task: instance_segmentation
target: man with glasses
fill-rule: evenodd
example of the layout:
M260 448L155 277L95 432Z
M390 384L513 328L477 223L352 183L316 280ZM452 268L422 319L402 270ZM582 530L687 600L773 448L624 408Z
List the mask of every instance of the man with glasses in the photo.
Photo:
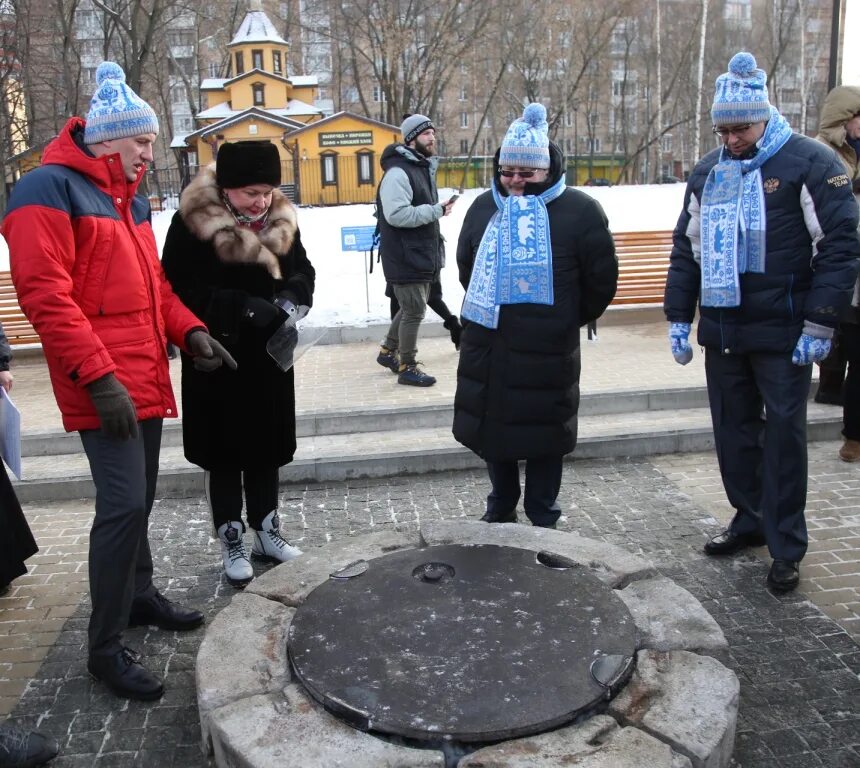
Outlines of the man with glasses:
M705 368L718 462L726 494L735 512L728 528L704 544L707 555L729 555L750 546L767 545L773 561L767 581L775 591L791 591L799 583L799 563L808 548L804 514L807 488L806 405L810 387L811 364L827 357L836 320L850 299L860 252L857 235L858 211L847 174L833 152L810 138L794 134L784 117L769 103L765 72L757 67L753 55L743 52L731 58L729 71L717 78L711 118L721 146L702 158L690 174L681 215L676 227L664 302L672 354L680 365L688 364L694 354L688 338L699 301L698 343L705 348Z
M425 387L434 385L436 379L420 369L417 359L417 338L420 325L424 317L431 286L437 280L444 261L444 249L438 220L450 213L455 198L439 203L435 179L437 166L435 130L431 120L423 115L415 114L406 117L401 126L403 144L390 144L383 152L380 160L384 173L377 194L377 212L380 237L380 255L386 280L391 286L400 308L395 314L377 357L377 362L397 374L399 384Z
M549 141L545 107L530 103L522 117L511 124L495 159L492 189L475 198L465 217L458 242L457 257L459 273L466 295L461 315L464 322L457 379L453 432L456 439L486 460L491 486L483 521L490 523L514 523L521 490L518 461L525 461L524 512L534 526L554 528L562 511L557 501L561 483L563 459L576 445L580 365L580 328L601 315L615 294L618 270L613 241L602 207L590 196L566 187L564 159L560 149Z

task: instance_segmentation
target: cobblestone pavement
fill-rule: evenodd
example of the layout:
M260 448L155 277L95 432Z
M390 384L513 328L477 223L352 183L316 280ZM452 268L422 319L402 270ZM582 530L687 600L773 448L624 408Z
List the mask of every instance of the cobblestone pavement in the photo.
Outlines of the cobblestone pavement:
M860 647L844 628L823 614L802 592L776 598L764 588L768 564L753 553L715 560L701 554L701 543L726 520L710 454L650 458L578 461L567 467L560 502L565 512L560 528L614 543L652 560L660 571L691 591L721 624L731 648L719 656L742 680L735 762L740 768L859 768L860 759ZM112 697L86 675L84 655L87 607L85 598L58 633L61 616L50 617L51 605L35 606L36 591L28 598L18 592L0 602L0 648L25 652L11 665L26 664L26 651L33 643L13 639L46 634L41 625L51 621L52 646L41 668L27 670L32 678L11 715L16 721L42 729L61 740L62 754L52 765L62 768L124 766L203 768L209 764L200 751L193 664L203 631L184 634L138 629L128 631L126 641L142 653L148 666L166 675L166 695L156 704L129 703ZM305 548L346 536L386 528L413 529L424 520L479 516L488 487L484 472L451 472L414 477L364 480L283 489L282 520L289 537ZM203 501L163 500L153 510L151 534L161 586L169 597L202 608L210 619L235 593L220 577L220 560ZM802 590L814 596L858 589L826 580L845 576L837 566L848 562L858 572L857 470L835 460L836 443L814 444L810 464L810 527L815 543L802 571ZM56 545L53 564L33 558L32 582L16 589L47 585L61 573L68 589L61 607L68 612L81 592L85 553L64 542L86 534L87 504L45 504L36 509L36 532L46 554ZM849 608L848 592L822 604ZM839 619L856 633L856 613ZM12 631L16 622L29 622L26 636ZM224 665L242 662L224 658Z

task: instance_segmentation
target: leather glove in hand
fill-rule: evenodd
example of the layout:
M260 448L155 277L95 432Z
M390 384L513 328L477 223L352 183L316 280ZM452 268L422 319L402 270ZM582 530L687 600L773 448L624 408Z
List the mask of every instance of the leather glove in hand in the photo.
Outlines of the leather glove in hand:
M682 365L686 365L692 360L693 354L693 350L688 339L691 329L691 323L675 322L671 322L669 329L669 336L672 354L676 362Z
M792 363L798 366L804 366L823 361L829 355L831 348L831 340L810 335L804 332L801 335L792 354Z
M245 318L252 327L261 331L265 335L270 335L288 319L288 313L271 301L257 296L248 296L245 307Z
M85 386L91 398L99 417L104 434L109 438L123 441L130 438L138 438L138 427L136 409L125 386L120 382L112 372Z
M227 350L207 333L199 329L190 332L187 338L187 345L193 358L194 367L203 372L211 372L217 370L223 363L233 370L237 369L237 363Z

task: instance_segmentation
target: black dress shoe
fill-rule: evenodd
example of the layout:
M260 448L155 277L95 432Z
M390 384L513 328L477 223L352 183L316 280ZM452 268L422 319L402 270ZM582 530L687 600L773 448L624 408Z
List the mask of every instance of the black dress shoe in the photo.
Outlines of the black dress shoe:
M54 758L59 753L59 747L56 741L37 732L24 730L6 721L0 724L0 768L35 768L43 765Z
M152 701L160 698L164 691L162 681L140 664L139 654L124 646L117 652L107 655L90 655L87 667L92 676L106 685L115 696L144 701Z
M795 561L776 559L773 562L767 578L767 583L774 591L783 592L787 592L793 590L798 586L799 580L799 563Z
M765 544L765 539L763 535L759 533L741 534L736 534L729 529L726 530L715 536L705 543L704 548L705 553L709 555L725 555L732 554L748 547L757 547Z
M166 630L185 631L195 629L204 623L204 615L199 611L183 607L169 600L157 591L152 597L143 600L137 599L133 601L129 619L129 627L151 625Z
M503 516L496 513L492 513L488 511L480 518L481 521L489 523L513 523L517 522L517 518L516 511L512 511L509 515Z

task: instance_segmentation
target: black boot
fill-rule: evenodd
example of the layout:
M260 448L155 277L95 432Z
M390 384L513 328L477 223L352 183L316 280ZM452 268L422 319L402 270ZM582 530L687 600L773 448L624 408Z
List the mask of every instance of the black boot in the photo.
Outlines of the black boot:
M455 315L451 315L443 324L445 328L449 331L451 338L456 350L459 351L462 332L462 327L458 317Z
M115 696L142 701L151 701L159 699L164 693L162 681L140 664L140 655L125 646L113 653L102 655L93 654L89 658L87 668L92 676L106 685Z
M169 600L160 593L156 592L151 596L144 599L135 599L132 604L129 620L129 627L152 625L165 630L186 631L195 629L204 623L204 615L199 611L183 607Z
M0 724L0 768L35 768L43 765L54 758L58 753L59 747L56 741L35 731L28 731L18 728L7 721Z

